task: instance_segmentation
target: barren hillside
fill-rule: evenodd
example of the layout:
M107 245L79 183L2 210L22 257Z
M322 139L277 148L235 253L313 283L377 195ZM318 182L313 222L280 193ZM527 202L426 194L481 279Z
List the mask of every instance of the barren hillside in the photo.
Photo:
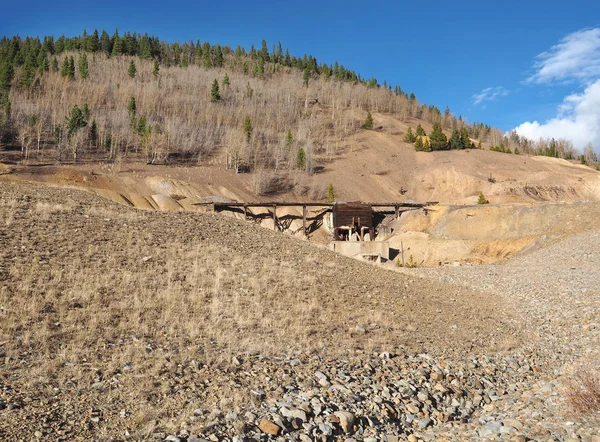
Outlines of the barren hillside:
M71 440L77 438L104 440L145 438L195 441L201 438L257 437L261 434L285 434L292 438L352 434L356 437L479 438L494 434L565 437L573 433L590 438L595 431L570 413L562 395L540 406L560 381L553 378L557 354L547 354L539 340L546 331L528 323L525 335L519 304L507 298L387 271L242 222L215 215L142 211L121 206L79 191L13 184L0 184L0 256L0 435L4 439Z

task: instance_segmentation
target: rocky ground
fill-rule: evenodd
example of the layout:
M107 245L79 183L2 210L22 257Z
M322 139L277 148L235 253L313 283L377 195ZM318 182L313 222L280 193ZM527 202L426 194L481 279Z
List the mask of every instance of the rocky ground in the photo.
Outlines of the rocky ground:
M600 440L598 413L573 413L565 390L581 364L594 362L598 339L596 252L598 234L592 233L499 266L408 269L402 274L340 257L300 241L241 222L212 215L155 213L131 210L76 191L0 183L0 440L94 440L219 441L282 440L308 441L485 440Z

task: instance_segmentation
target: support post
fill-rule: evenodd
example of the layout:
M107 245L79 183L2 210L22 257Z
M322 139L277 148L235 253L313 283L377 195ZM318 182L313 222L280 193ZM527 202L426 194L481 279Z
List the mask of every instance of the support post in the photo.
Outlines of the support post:
M273 214L274 230L276 231L278 230L277 221L276 208L278 207L275 205L273 205Z
M307 230L306 226L307 218L307 208L305 204L303 207L303 231L305 238L307 235Z
M397 204L395 207L395 214L397 220L399 216L399 207Z
M401 240L401 256L402 264L403 268L405 266L404 251L403 243Z

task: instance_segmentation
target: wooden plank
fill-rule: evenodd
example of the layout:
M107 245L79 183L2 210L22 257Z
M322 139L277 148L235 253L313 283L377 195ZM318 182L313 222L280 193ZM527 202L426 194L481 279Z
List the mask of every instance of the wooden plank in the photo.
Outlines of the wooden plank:
M277 205L274 204L273 207L273 216L274 230L278 231L277 221L277 217L276 213Z

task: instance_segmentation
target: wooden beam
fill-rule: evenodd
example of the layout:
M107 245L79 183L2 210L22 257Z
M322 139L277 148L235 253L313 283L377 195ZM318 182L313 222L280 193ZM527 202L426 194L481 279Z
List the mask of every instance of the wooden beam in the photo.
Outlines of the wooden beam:
M275 204L273 204L273 214L274 230L278 231L277 221L277 217L276 213L277 205Z
M307 230L306 226L307 218L307 207L305 204L303 207L303 231L305 238L307 235Z

